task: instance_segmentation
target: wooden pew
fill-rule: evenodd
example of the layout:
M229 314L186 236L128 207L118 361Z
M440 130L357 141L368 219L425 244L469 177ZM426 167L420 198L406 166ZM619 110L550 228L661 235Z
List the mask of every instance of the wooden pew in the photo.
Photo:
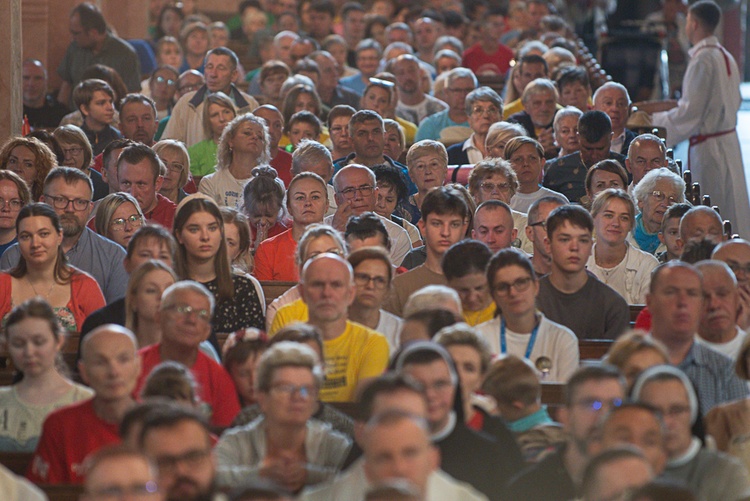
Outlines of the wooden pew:
M634 326L638 316L643 309L645 308L645 304L635 304L633 305L629 305L630 321L631 328Z
M565 389L566 385L565 383L549 382L542 382L542 388L541 399L543 404L554 407L559 407L564 405L565 401Z
M23 476L31 462L33 453L29 452L0 452L0 463L14 473L18 475Z
M581 361L588 360L599 360L607 353L613 342L610 340L579 340L579 355Z
M268 281L261 281L261 285L265 296L266 303L266 307L272 303L276 298L280 296L289 289L297 284L297 282Z
M83 493L83 485L40 485L40 487L51 501L77 501Z
M499 94L502 95L505 84L505 79L504 75L477 75L478 85L481 86L485 86L489 87L494 90Z

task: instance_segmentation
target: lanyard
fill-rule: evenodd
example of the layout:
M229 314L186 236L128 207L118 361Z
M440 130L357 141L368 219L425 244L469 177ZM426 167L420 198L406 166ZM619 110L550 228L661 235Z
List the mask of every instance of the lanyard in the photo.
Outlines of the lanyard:
M529 359L534 346L541 321L535 325L532 331L527 346L524 358ZM501 318L500 341L501 354L505 355L507 352L506 331L506 327L505 320Z

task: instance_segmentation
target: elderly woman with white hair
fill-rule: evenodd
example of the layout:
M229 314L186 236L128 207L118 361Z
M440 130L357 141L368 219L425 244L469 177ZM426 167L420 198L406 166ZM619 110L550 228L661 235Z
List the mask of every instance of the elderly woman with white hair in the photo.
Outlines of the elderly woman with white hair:
M572 106L568 106L558 111L553 122L554 138L556 146L560 149L559 158L576 152L580 149L580 144L578 138L578 121L583 114L581 110Z
M442 143L430 139L426 139L416 143L409 148L406 158L409 177L417 187L417 193L410 195L403 205L405 219L413 224L417 223L421 217L421 206L425 195L432 189L444 184L448 163L448 155L445 147Z
M640 212L635 218L635 223L629 237L630 241L640 249L648 253L657 254L666 250L665 244L661 242L658 236L665 212L672 204L684 202L685 182L680 176L674 173L667 168L663 167L651 171L646 174L634 189L633 195Z
M667 455L667 465L661 477L667 480L679 482L691 488L701 499L734 500L747 499L750 494L750 476L742 463L737 459L704 446L699 438L693 435L691 428L700 417L699 403L693 384L683 371L673 366L661 365L649 368L638 377L632 391L632 399L653 406L663 417L667 431L664 445Z
M217 155L216 172L205 176L201 181L199 188L200 192L209 196L219 205L239 209L242 204L242 196L245 184L253 177L252 172L255 167L268 164L270 160L270 135L265 120L248 113L236 117L225 128L220 140Z
M474 90L467 95L465 102L465 111L468 116L469 125L472 130L472 134L466 141L452 145L447 149L449 164L453 165L474 164L489 156L486 147L486 138L491 126L501 119L503 103L502 98L491 88L484 86Z
M276 483L293 492L297 492L307 485L315 485L333 477L342 466L352 442L342 434L332 429L330 425L311 418L317 406L317 396L323 382L323 375L318 357L312 348L300 343L285 341L271 346L262 356L258 364L256 378L257 400L263 414L249 424L227 431L215 447L218 464L217 478L220 485L233 487L249 480L265 479Z

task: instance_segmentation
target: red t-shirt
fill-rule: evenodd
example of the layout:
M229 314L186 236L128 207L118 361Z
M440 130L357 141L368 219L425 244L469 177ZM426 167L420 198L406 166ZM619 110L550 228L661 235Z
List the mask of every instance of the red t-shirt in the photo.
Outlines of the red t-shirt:
M506 74L510 67L510 63L514 56L513 51L505 45L500 44L498 50L492 54L487 54L478 42L464 51L462 59L464 67L468 68L476 74L483 75L491 74L498 75L502 75Z
M143 213L149 223L157 223L163 226L167 229L171 231L172 229L176 208L176 204L166 197L157 192L156 196L157 200L157 206L149 213Z
M279 178L283 181L285 186L288 187L293 177L291 173L292 161L292 155L289 153L279 148L275 157L271 160L270 164L277 172Z
M89 399L57 410L51 413L44 422L39 442L26 475L28 479L37 484L82 484L84 479L82 468L84 461L89 455L105 446L120 442L118 431L118 424L105 422L94 413L93 400Z
M255 259L255 265L253 273L258 280L265 281L290 281L295 282L299 280L297 266L294 259L297 246L297 242L293 239L292 233L293 229L290 229L274 237L264 240L259 246L256 252Z
M233 381L223 367L199 350L195 364L190 369L198 385L198 396L207 407L208 414L212 425L223 427L229 427L240 410L238 395ZM142 365L141 372L136 387L135 394L139 394L147 377L155 366L163 362L159 351L160 342L143 348L139 352Z

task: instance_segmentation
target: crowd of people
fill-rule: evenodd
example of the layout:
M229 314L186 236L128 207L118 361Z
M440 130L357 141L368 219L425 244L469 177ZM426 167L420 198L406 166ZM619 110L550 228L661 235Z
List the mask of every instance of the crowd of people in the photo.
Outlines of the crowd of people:
M13 384L0 388L0 451L31 455L25 481L0 468L0 493L8 485L22 499L46 499L36 485L80 485L83 500L134 498L173 501L277 499L326 500L750 500L750 241L724 233L724 217L742 237L750 238L749 205L735 126L739 102L737 65L715 36L722 10L711 0L687 5L671 0L649 22L677 23L687 55L669 83L681 100L633 102L624 84L590 78L576 34L586 15L542 0L517 0L502 8L483 0L406 4L397 1L245 0L228 22L213 21L190 2L150 1L150 39L127 42L117 37L95 5L81 2L69 14L71 42L57 72L63 84L49 95L47 70L39 60L24 61L24 111L33 132L6 140L0 151L0 328L14 376ZM687 167L722 209L690 205L680 167L667 148L689 138ZM629 119L636 108L668 138L631 131ZM608 344L605 359L583 361L578 344L592 339ZM78 335L77 363L62 362L69 335ZM543 401L543 388L564 388L558 402Z

